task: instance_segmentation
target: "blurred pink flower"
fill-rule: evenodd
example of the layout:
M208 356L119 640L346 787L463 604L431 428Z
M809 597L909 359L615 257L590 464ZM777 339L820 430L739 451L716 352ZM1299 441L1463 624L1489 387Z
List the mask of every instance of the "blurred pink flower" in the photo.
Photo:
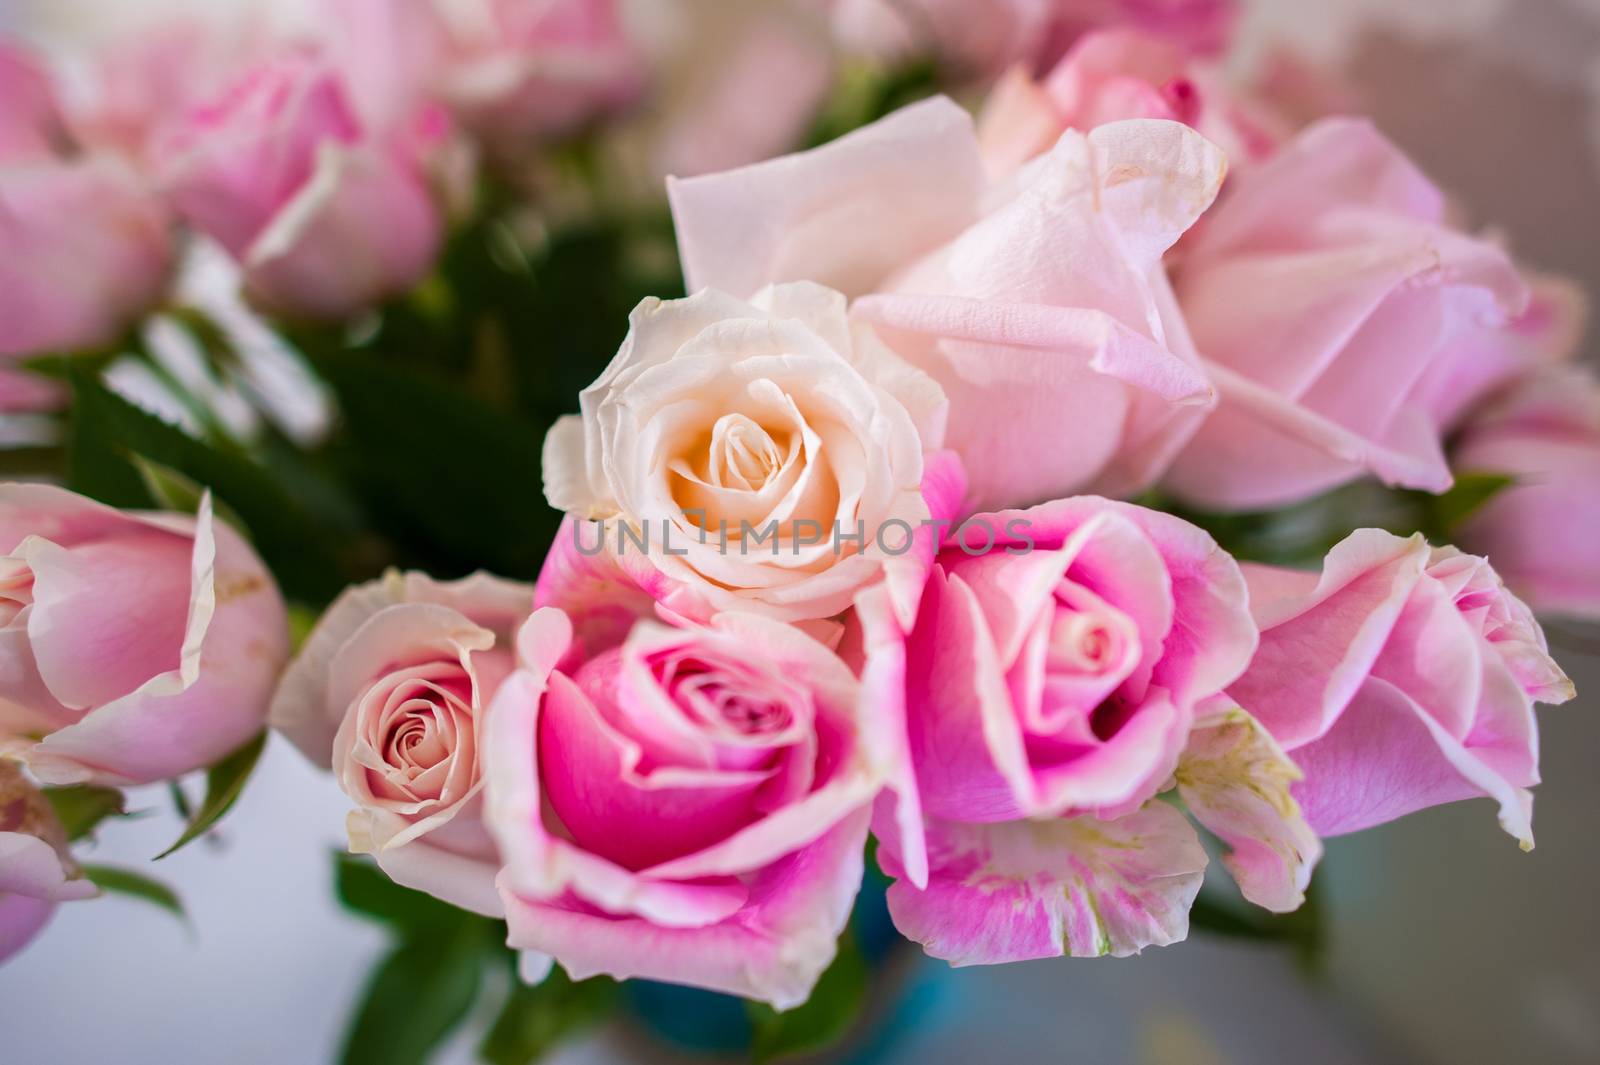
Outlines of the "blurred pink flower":
M62 489L43 485L0 485L0 610L0 673L0 754L20 758L46 783L136 784L162 780L211 764L243 744L263 727L270 692L289 650L285 607L269 572L237 532L212 518L208 496L197 516L120 512Z
M1600 420L1600 382L1591 371L1572 365L1537 370L1471 417L1451 456L1458 472L1508 474L1515 482L1490 499L1458 532L1465 548L1487 555L1510 586L1540 612L1600 620Z
M217 239L245 268L247 286L258 301L273 311L314 318L340 318L416 284L431 266L442 239L443 219L418 152L413 127L376 128L357 110L348 84L323 55L290 48L254 66L220 97L191 111L169 134L163 149L163 180L173 204L189 223Z

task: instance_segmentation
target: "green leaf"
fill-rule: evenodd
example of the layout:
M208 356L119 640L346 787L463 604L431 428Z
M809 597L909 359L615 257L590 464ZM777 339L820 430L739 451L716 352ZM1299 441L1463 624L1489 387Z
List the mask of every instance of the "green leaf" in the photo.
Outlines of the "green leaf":
M132 451L128 456L157 505L163 509L191 515L198 513L205 488L192 479L173 469ZM248 540L249 530L230 506L213 497L213 509L216 517L226 522Z
M65 787L48 787L43 789L43 793L49 802L69 841L75 841L90 835L97 825L106 818L123 815L125 811L125 796L117 789L84 785Z
M559 525L560 515L546 505L541 489L540 454L548 423L519 418L499 411L441 378L391 366L363 355L347 354L324 359L318 366L337 392L344 416L340 444L351 482L371 513L411 557L405 561L436 572L468 572L482 567L513 576L533 576Z
M749 1003L748 1010L754 1030L752 1057L758 1064L786 1057L818 1052L843 1040L863 1012L868 984L868 968L851 932L848 928L839 941L836 958L822 975L807 1002L792 1010L780 1012L765 1004Z
M423 1065L450 1033L466 1019L479 992L483 965L483 941L469 924L407 939L381 960L371 975L347 1035L340 1061L345 1065Z
M194 812L181 836L154 860L159 860L172 854L203 834L219 821L235 803L257 762L266 742L266 732L265 730L208 770L205 799Z
M539 1060L562 1042L601 1020L616 1007L618 987L614 981L603 977L573 983L559 967L552 967L549 976L537 987L515 982L508 999L488 1032L480 1049L480 1056L491 1065L528 1065Z
M331 544L315 536L316 526L296 500L271 474L228 441L202 442L124 400L84 373L73 375L74 398L69 439L68 484L73 490L116 507L147 508L159 501L134 456L212 490L217 504L231 507L241 524L250 529L254 544L287 594L317 603L331 599L345 583Z
M1423 530L1434 544L1450 543L1459 527L1502 491L1515 483L1515 478L1506 474L1471 472L1467 473L1456 472L1453 486L1443 494L1423 497L1427 518Z
M187 915L180 899L174 890L162 882L125 868L100 865L87 864L82 866L83 874L104 891L145 901L164 909L186 922Z
M491 923L418 891L396 884L371 860L363 856L335 852L335 888L337 896L345 908L363 916L381 921L409 933L443 928L479 921Z

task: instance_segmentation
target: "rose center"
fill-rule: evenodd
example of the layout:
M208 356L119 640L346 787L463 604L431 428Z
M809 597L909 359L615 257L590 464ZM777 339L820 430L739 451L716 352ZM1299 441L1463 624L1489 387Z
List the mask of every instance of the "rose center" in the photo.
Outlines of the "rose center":
M1064 608L1056 610L1051 624L1046 655L1046 669L1055 673L1100 673L1112 665L1117 653L1117 634L1111 626L1097 616Z
M784 453L767 429L746 415L734 413L721 416L713 427L708 458L708 477L711 483L721 487L758 491L765 487L782 466Z

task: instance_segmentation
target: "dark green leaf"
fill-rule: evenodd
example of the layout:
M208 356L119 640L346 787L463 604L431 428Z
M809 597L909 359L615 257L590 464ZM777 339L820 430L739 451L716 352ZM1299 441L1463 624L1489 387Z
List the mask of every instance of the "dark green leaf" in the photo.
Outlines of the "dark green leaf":
M187 920L183 905L175 891L162 882L125 868L99 865L83 865L82 869L85 876L106 892L126 896L148 902L164 909L181 919Z
M205 488L187 476L134 452L128 456L159 508L192 515L198 513ZM213 497L213 511L216 518L226 522L248 540L249 532L242 520L226 503Z
M156 861L167 857L207 831L228 812L237 799L256 764L267 739L264 731L208 770L205 798L188 822L185 831L168 849L156 856Z
M1326 920L1320 893L1308 891L1306 900L1298 910L1285 914L1275 914L1241 904L1237 905L1200 895L1190 911L1190 928L1226 937L1281 945L1293 950L1298 962L1309 975L1318 976L1322 970L1327 939Z
M125 800L121 791L110 788L81 785L66 787L46 787L43 791L64 831L69 841L79 840L89 835L99 823L108 817L122 815L125 811Z
M200 442L110 392L92 378L80 374L73 377L74 398L69 445L68 482L72 489L114 506L143 509L158 503L134 456L211 488L219 507L225 503L251 533L256 547L288 595L316 602L327 601L345 584L331 547L315 536L316 525L268 472L228 442Z
M1457 472L1452 488L1441 495L1422 497L1427 517L1423 530L1434 544L1444 544L1452 541L1459 527L1497 495L1515 482L1515 478L1505 474L1468 472Z
M480 1056L491 1065L528 1065L539 1060L562 1042L604 1018L617 1004L617 986L613 980L601 977L574 983L559 967L553 967L548 977L536 987L517 982L480 1048Z
M438 929L479 920L475 916L425 894L395 883L369 859L361 856L335 852L335 890L341 904L351 911L386 923L404 931Z
M483 965L483 942L471 925L443 929L406 940L377 963L347 1034L341 1059L342 1065L424 1065L449 1034L466 1019L479 992Z
M752 1056L756 1062L768 1062L784 1057L813 1053L835 1045L848 1034L863 1010L868 986L868 968L855 942L853 931L847 930L840 940L835 959L819 980L808 1002L794 1009L780 1012L764 1004L750 1003L749 1012L754 1029Z
M546 505L541 488L540 455L547 423L523 420L495 409L440 378L404 370L361 355L349 354L325 359L320 367L338 394L344 417L340 439L352 482L376 520L412 555L407 561L440 573L464 573L482 567L513 576L533 576L559 524L560 515Z

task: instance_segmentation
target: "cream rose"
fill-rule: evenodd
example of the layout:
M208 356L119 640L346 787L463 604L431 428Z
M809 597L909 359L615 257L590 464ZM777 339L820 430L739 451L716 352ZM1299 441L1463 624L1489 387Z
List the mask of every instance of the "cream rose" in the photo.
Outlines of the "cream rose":
M900 557L930 514L921 494L925 452L942 443L946 403L939 385L883 347L868 327L848 321L844 296L810 282L769 286L747 303L711 289L676 301L645 300L633 313L628 338L601 377L581 394L581 415L563 418L548 436L544 451L545 492L552 505L572 515L546 567L605 550L651 595L679 613L699 619L727 609L754 610L787 622L830 617L847 609L856 590L880 576L886 561Z

